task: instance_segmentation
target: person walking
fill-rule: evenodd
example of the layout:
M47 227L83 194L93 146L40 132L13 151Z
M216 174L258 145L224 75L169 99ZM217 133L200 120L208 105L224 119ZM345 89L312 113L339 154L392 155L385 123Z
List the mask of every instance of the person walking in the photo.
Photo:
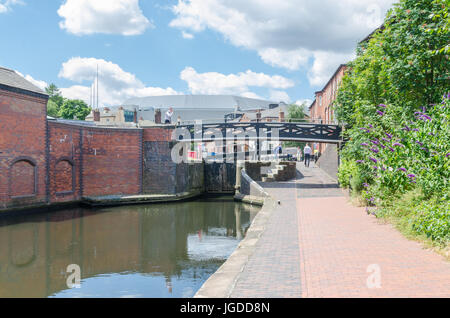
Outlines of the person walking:
M172 123L172 119L173 113L174 115L173 109L171 106L168 111L165 114L165 124L170 124Z
M319 153L318 149L315 149L314 152L314 160L316 164L319 158Z
M301 152L301 148L299 147L297 147L297 161L300 162L301 160L301 154L302 156Z
M308 145L310 144L306 144L305 148L304 149L305 165L305 167L309 167L311 158L312 150L310 146Z

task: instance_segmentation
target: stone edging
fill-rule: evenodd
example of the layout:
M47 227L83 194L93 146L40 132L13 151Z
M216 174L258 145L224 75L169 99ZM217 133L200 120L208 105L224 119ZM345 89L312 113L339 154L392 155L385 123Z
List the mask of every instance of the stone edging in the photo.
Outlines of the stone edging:
M247 232L245 237L240 243L234 252L227 260L202 286L199 291L195 294L194 298L229 298L231 295L240 275L243 271L250 257L254 252L257 244L262 234L265 230L268 221L274 212L276 203L272 197L268 197L264 199L260 198L258 199L264 201L262 209L256 216Z

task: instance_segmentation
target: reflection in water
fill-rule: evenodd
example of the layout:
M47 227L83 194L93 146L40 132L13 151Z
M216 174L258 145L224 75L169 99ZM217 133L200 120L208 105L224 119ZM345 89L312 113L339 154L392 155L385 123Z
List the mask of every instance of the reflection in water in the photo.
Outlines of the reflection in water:
M0 220L0 297L192 297L210 275L214 273L232 253L243 237L258 209L254 207L234 203L229 197L183 203L109 208L98 210L79 208L39 215L9 217ZM81 289L68 289L66 282L69 275L66 271L69 264L78 264L81 269Z

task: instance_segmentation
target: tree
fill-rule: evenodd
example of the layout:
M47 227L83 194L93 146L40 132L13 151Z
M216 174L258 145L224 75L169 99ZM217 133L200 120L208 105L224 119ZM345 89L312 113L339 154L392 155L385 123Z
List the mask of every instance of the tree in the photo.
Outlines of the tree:
M53 83L44 89L49 96L49 101L47 107L47 114L52 117L59 117L59 113L60 109L64 102L64 99L61 94L59 88Z
M59 117L59 106L53 101L49 99L47 106L47 114L48 116L56 118Z
M306 103L301 104L303 105L292 104L288 106L288 112L287 116L288 122L295 122L304 121L306 116L305 112L305 108L307 107Z
M288 106L288 110L287 119L288 122L299 122L304 121L306 116L305 112L305 108L308 107L306 103L301 104L303 105L292 104ZM303 148L305 145L305 143L297 142L284 142L284 146L287 147L299 147Z
M62 118L67 119L73 119L84 120L88 116L91 111L91 109L84 101L80 100L72 100L66 99L61 107L59 111L59 114Z

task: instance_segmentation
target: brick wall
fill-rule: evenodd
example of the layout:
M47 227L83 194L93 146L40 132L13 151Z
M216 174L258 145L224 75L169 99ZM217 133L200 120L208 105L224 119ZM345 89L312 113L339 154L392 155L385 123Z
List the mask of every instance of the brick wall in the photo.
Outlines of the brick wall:
M142 161L141 156L141 130L135 129L118 129L85 127L54 122L49 122L49 138L50 142L49 163L50 196L52 202L64 202L78 200L83 196L96 196L126 194L141 194Z
M137 194L141 193L142 166L142 131L137 129L116 129L94 128L84 128L82 138L82 188L83 196L100 196L114 194Z
M346 65L340 65L333 76L331 77L329 81L321 91L316 92L315 102L310 109L311 114L311 118L317 121L321 119L324 124L330 124L335 122L335 116L333 107L333 103L336 99L338 90L340 86L346 70L347 69ZM324 153L327 146L327 144L319 143L315 149L319 150L320 153Z
M81 140L82 128L78 126L62 124L50 121L48 125L49 129L49 174L50 196L52 202L64 202L81 199L82 194L81 192L80 181L82 180L81 171Z
M144 129L143 136L143 192L147 194L174 194L195 191L203 191L204 187L204 174L203 163L198 162L194 163L184 163L176 164L172 159L171 152L174 145L171 141L173 128L169 127L162 127L148 128Z
M43 203L47 202L47 193L46 178L47 174L46 159L46 108L47 98L18 93L0 89L0 208L15 206L25 206Z

